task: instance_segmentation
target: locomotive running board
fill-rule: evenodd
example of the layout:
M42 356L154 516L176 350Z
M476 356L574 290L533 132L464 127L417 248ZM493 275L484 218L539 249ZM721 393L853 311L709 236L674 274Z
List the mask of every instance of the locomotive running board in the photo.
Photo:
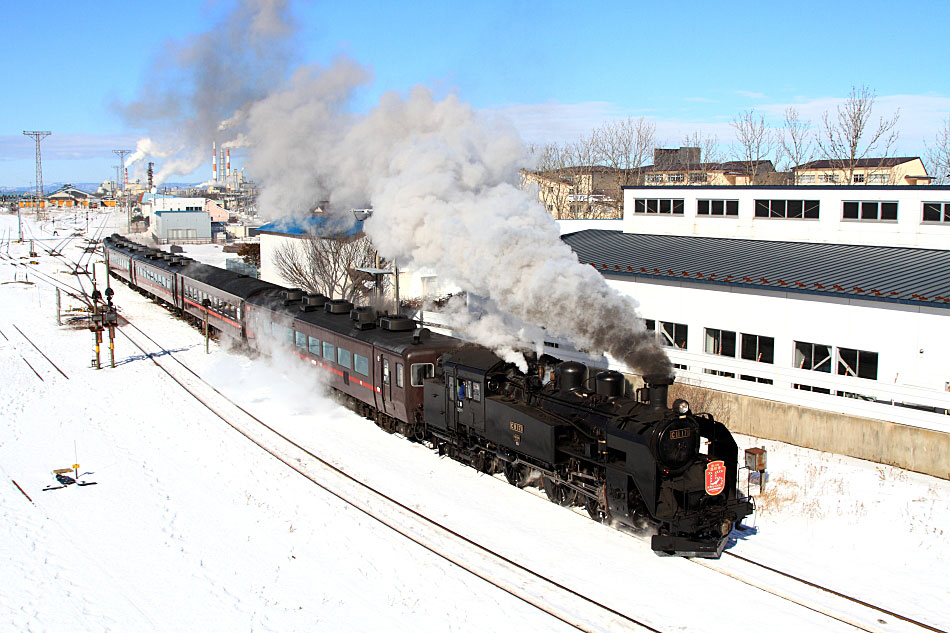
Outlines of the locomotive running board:
M718 542L700 541L693 540L687 537L680 537L668 535L654 535L651 542L651 546L655 553L661 556L674 556L719 559L727 544L729 537L722 537Z

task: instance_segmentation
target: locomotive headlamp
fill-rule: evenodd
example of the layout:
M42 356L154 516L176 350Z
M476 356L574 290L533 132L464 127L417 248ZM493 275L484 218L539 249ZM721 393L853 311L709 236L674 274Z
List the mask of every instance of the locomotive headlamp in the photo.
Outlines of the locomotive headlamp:
M675 412L681 415L684 415L688 413L690 409L689 404L686 400L681 399L677 399L673 404L673 408Z

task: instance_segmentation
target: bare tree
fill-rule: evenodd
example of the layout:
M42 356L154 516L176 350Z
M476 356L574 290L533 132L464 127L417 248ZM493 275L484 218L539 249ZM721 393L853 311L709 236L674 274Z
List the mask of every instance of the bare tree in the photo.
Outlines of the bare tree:
M288 242L275 251L274 262L280 275L290 283L311 293L320 293L332 298L341 298L352 302L368 294L369 290L365 284L369 277L355 268L373 266L375 262L375 252L369 239L360 233L355 235L344 235L340 234L324 237L311 234L298 242Z
M556 219L588 219L608 217L616 214L616 210L605 201L599 200L595 194L595 174L603 168L597 164L598 156L594 149L591 138L582 137L576 141L560 144L555 143L544 146L538 150L538 159L535 171L523 173L523 179L528 182L535 182L539 187L539 199Z
M592 145L597 158L597 162L615 171L617 197L621 197L621 187L642 184L642 168L646 162L652 158L656 146L655 125L641 117L635 121L631 118L606 123L594 131L592 138Z
M935 136L933 145L926 144L926 159L928 171L932 175L934 184L946 184L950 183L950 118L946 118L944 122L943 128L939 130Z
M895 128L899 118L899 110L889 119L880 118L876 127L868 128L876 96L868 86L853 87L848 98L843 104L838 106L834 116L827 111L824 112L817 142L820 151L831 164L833 169L845 171L847 185L853 182L855 169L860 162L868 158L872 152L878 152L880 160L877 167L883 167L887 157L897 140L899 134Z
M768 160L780 149L781 145L775 133L766 123L763 115L756 115L754 109L742 113L732 121L731 125L735 131L737 144L733 146L733 153L735 158L744 164L745 168L751 179L751 184L758 184L759 171L763 171L763 163Z
M695 170L691 171L688 176L690 184L705 184L708 180L709 173L720 168L723 161L723 155L719 146L719 140L716 135L708 136L699 131L695 131L684 138L683 145L687 147L695 147L700 149L700 161ZM699 174L697 178L694 174Z
M789 162L787 169L794 171L795 168L812 160L815 152L813 137L811 133L810 121L802 120L796 107L790 106L785 109L784 128L784 133L781 137L781 143L783 151ZM796 174L796 180L794 184L798 184Z

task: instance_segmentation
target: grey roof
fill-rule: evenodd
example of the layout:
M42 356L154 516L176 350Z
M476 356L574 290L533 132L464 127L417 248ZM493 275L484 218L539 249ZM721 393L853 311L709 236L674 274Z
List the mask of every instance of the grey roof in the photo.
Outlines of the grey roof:
M950 309L950 250L701 237L635 234L604 230L587 230L563 235L562 239L576 252L581 262L592 265L603 273L670 280L688 280L693 282L836 296L859 297L870 300L932 306Z
M914 155L913 157L888 157L856 159L853 166L857 168L865 168L869 167L874 168L891 167L920 159ZM848 159L836 160L821 159L812 161L793 167L793 170L814 169L846 169L849 163Z

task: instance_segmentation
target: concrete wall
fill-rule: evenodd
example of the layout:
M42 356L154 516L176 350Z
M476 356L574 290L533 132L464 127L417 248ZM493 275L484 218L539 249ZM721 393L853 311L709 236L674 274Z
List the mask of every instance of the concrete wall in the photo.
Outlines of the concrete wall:
M718 410L711 412L733 432L784 442L812 449L826 451L899 467L950 480L950 434L896 423L828 412L812 408L679 384L675 388L679 391L677 395L695 403L705 402ZM632 384L643 384L637 377ZM700 407L696 407L697 412L703 412Z

